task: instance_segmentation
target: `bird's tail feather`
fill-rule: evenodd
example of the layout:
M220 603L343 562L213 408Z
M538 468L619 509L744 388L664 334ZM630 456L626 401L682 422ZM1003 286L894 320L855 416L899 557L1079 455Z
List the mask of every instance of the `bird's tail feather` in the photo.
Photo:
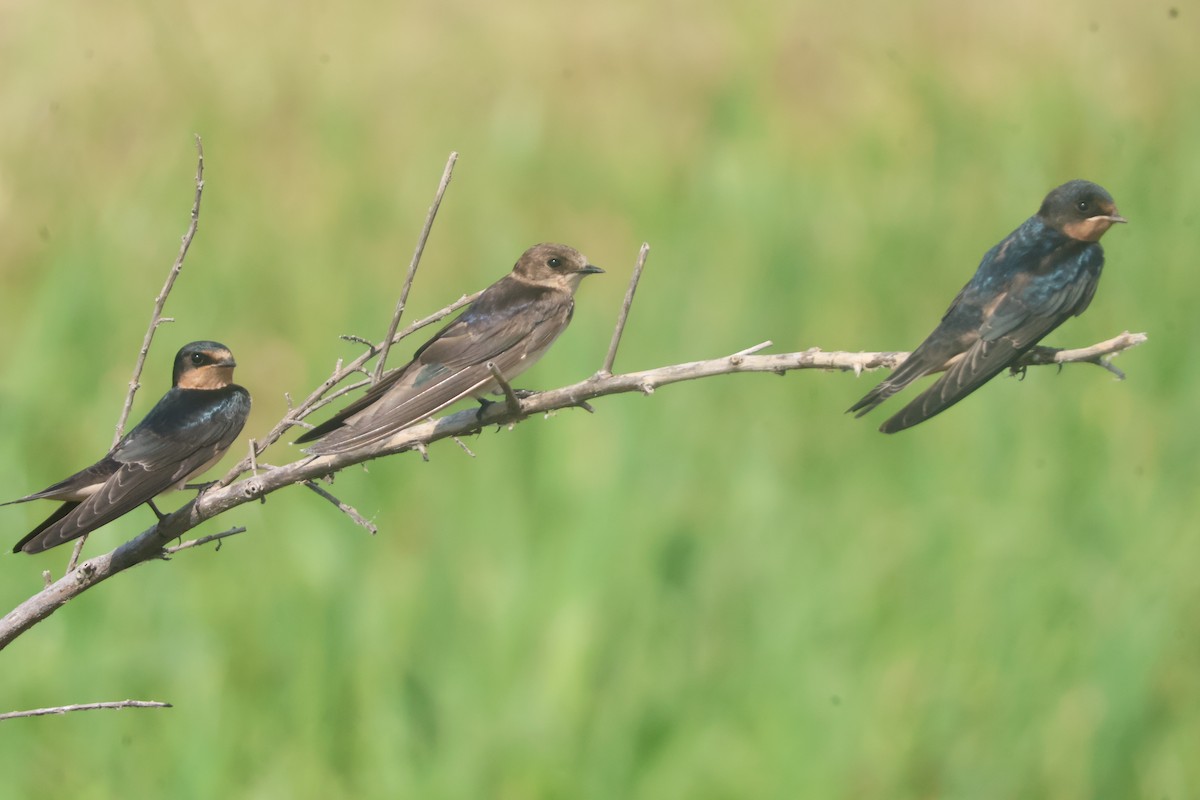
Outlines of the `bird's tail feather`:
M854 417L858 418L868 413L884 401L905 388L911 383L926 374L930 371L926 359L921 357L919 353L913 353L893 371L891 375L875 387L856 403L848 409L847 413L856 412Z
M339 415L332 418L309 430L294 440L294 443L306 443L318 439L339 428L344 424L344 418Z
M848 409L846 413L855 413L855 418L861 417L868 413L900 390L904 385L893 385L890 378L876 386L861 399Z
M973 392L1008 367L1023 350L1015 350L1007 340L1000 340L987 347L973 348L964 359L953 366L935 382L882 425L880 431L886 433L894 433L916 425L946 410Z
M79 502L64 502L51 515L17 543L13 548L13 552L39 553L62 542L48 534L55 526L80 504Z

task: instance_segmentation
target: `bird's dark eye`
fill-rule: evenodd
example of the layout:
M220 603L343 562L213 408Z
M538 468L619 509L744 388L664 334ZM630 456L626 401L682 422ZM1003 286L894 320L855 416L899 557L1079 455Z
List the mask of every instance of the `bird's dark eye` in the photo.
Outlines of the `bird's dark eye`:
M1077 209L1081 212L1089 212L1091 209L1091 204L1088 200L1084 200L1077 203Z
M199 366L203 365L206 361L204 354L200 353L192 353L190 359L192 366Z
M552 268L557 269L562 266L562 262L560 258L556 257L552 257L547 261L547 265Z

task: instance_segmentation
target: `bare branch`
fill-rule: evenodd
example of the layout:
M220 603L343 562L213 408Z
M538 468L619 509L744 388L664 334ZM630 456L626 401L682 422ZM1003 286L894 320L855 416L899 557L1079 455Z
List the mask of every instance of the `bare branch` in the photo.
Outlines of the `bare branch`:
M421 257L435 218L450 180L458 156L457 152L451 152L447 161L444 172L417 243L401 292L395 311L382 345L382 349L372 377L372 384L377 383L383 374L387 357L394 340Z
M312 480L306 480L302 484L331 503L350 518L356 524L364 528L374 536L378 531L377 526L368 520L353 507L345 503Z
M802 352L763 355L747 354L747 349L726 357L678 364L623 375L593 376L577 384L534 394L520 402L516 414L508 404L494 403L480 413L472 408L401 430L387 441L354 451L318 457L308 457L232 483L215 485L129 542L79 565L77 569L30 597L0 619L0 649L79 594L134 565L162 557L165 545L208 519L288 486L311 481L369 460L413 449L425 456L427 444L455 436L460 437L493 425L502 426L528 419L542 413L575 406L592 399L613 394L633 392L651 393L660 386L719 375L748 372L784 373L804 369L860 371L896 366L909 354L901 352L865 353L825 352L815 348ZM1147 341L1145 334L1125 334L1084 349L1056 351L1049 362L1040 350L1032 355L1029 364L1092 363L1100 355L1111 355Z
M1020 367L1028 366L1073 363L1093 363L1111 372L1120 380L1125 380L1125 373L1113 365L1107 357L1139 345L1147 340L1146 334L1126 332L1103 342L1084 348L1070 350L1045 346L1036 346L1026 353L1019 363Z
M612 370L634 296L637 287L649 252L649 243L643 243L640 250L627 290L605 360L599 374L604 375L612 375Z
M93 710L136 708L173 708L170 703L155 701L124 700L124 701L101 702L85 704L70 705L11 712L0 714L0 720L51 715L59 715L73 712Z

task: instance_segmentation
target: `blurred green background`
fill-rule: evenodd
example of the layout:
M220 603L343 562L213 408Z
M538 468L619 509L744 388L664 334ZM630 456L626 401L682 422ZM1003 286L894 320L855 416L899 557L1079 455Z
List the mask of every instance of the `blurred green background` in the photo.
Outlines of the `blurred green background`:
M777 350L910 349L930 330L985 250L1033 212L1050 187L1079 176L1102 183L1131 222L1107 236L1108 268L1091 309L1046 342L1080 347L1129 329L1150 332L1150 343L1119 358L1127 382L1087 365L998 380L936 420L893 438L874 431L900 400L858 422L841 413L883 374L736 375L597 401L595 417L573 410L470 440L474 460L450 442L340 474L334 490L380 525L372 538L310 492L294 488L210 522L199 533L246 524L247 536L129 572L74 601L0 653L2 710L131 697L172 701L174 710L102 712L0 723L5 796L243 798L1184 798L1200 787L1200 547L1195 520L1200 379L1189 355L1198 338L1197 204L1200 199L1200 7L1195 3L1062 2L861 4L812 2L502 3L14 2L0 5L0 330L3 336L1 474L7 498L38 489L93 461L107 448L151 307L188 221L196 132L204 137L208 171L200 229L147 366L135 421L167 386L172 353L185 341L212 337L231 346L256 406L245 435L258 437L356 347L337 335L382 336L447 153L462 153L411 297L412 319L500 278L530 243L564 240L610 271L581 287L573 326L520 385L547 388L582 379L599 367L640 242L653 248L616 367L625 371L727 354L771 338ZM8 610L65 567L66 549L39 557L0 556L2 607ZM94 536L86 553L105 552L153 521L143 508ZM34 504L3 509L4 550L52 508ZM265 460L281 464L298 454L280 445Z

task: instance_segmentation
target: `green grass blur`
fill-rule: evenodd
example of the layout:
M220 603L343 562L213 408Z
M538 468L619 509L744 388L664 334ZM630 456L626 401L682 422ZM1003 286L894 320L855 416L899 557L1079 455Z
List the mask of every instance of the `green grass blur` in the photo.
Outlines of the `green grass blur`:
M1197 483L1197 212L1200 195L1200 5L1117 2L968 4L930 0L884 7L816 2L502 3L14 2L0 8L0 327L3 337L0 473L7 498L42 488L105 452L151 307L187 222L194 167L193 132L203 134L208 168L200 230L149 360L135 421L168 385L170 356L185 341L212 337L231 346L256 407L245 434L257 437L356 348L338 334L381 337L447 153L462 153L410 300L417 316L498 279L532 242L564 240L610 271L582 286L573 326L520 385L546 388L585 378L599 366L639 243L654 247L616 366L629 370L727 354L770 338L778 349L909 349L927 333L987 248L1034 211L1047 189L1076 176L1104 184L1130 221L1104 239L1109 264L1092 308L1046 342L1079 347L1129 329L1149 331L1150 343L1119 358L1127 382L1085 365L998 380L936 420L893 438L874 431L899 400L859 422L841 413L883 375L731 376L597 401L595 417L573 410L472 439L473 460L451 442L340 474L335 491L380 525L374 539L302 488L233 511L199 532L241 523L249 535L126 574L74 601L0 653L0 710L133 697L175 702L171 711L102 712L0 723L4 797L343 798L1185 798L1200 787L1200 600ZM6 611L64 568L68 552L0 557L0 603ZM153 520L143 509L94 535L88 554L112 548ZM3 509L4 550L51 509L34 504Z

